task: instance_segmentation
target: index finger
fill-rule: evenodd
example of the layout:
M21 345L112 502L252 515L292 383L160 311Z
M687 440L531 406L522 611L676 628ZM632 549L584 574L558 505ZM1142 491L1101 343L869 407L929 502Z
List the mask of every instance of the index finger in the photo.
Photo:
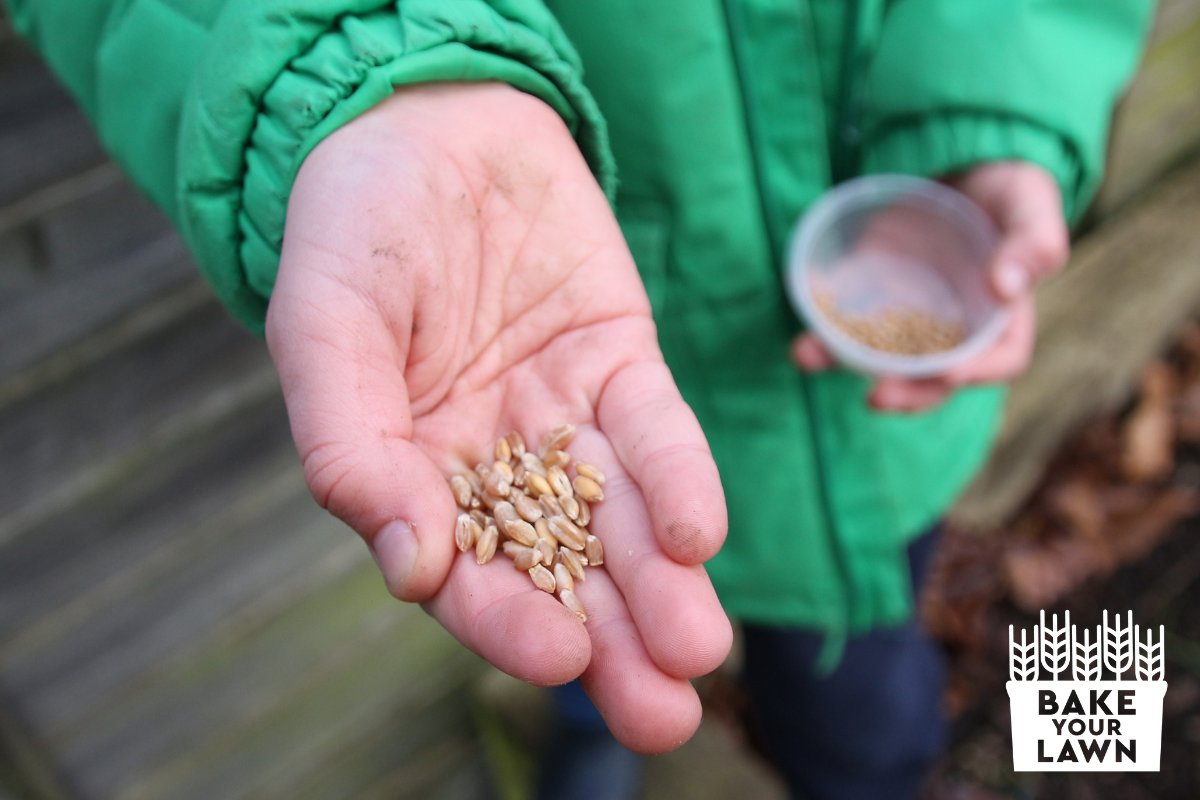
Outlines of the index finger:
M695 416L679 392L667 366L662 361L640 361L626 365L610 378L596 405L596 418L623 466L644 495L655 537L665 552L675 561L689 565L700 564L717 554L727 534L727 513L720 477L706 439Z

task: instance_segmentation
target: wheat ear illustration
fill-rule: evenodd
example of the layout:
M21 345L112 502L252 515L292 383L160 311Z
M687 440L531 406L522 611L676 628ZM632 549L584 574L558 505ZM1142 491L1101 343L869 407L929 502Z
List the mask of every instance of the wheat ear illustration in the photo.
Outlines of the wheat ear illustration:
M1040 663L1042 667L1050 676L1050 680L1057 680L1059 674L1067 669L1070 658L1069 636L1070 612L1065 612L1063 625L1059 627L1057 614L1052 615L1051 623L1047 626L1044 609L1040 613L1041 634L1039 640L1041 655Z
M1108 613L1106 609L1102 616L1102 624L1103 642L1102 649L1104 666L1113 673L1114 679L1120 680L1123 673L1131 668L1133 661L1134 642L1130 639L1133 632L1132 611L1128 612L1127 622L1122 626L1120 615L1116 614L1111 626L1108 621Z
M1135 638L1137 653L1137 665L1136 672L1138 680L1149 681L1162 681L1164 671L1163 666L1164 659L1163 650L1163 643L1165 634L1164 626L1160 625L1157 642L1154 641L1153 628L1145 629L1145 641L1143 642L1140 635L1135 627Z
M1022 628L1020 644L1016 643L1014 636L1014 625L1009 625L1010 679L1014 681L1036 681L1038 668L1037 646L1038 636L1038 627L1034 626L1033 639L1027 642L1026 629Z
M1078 681L1090 681L1099 680L1101 675L1100 645L1102 636L1101 629L1097 627L1094 640L1091 636L1091 629L1087 627L1082 628L1082 640L1080 640L1079 633L1073 624L1072 629L1072 663L1074 679Z

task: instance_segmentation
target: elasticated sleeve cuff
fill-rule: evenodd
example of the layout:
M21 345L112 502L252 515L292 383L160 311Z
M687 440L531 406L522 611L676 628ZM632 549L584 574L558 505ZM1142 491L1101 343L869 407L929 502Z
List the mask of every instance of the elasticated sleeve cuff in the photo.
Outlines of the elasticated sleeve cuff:
M181 228L208 279L231 312L253 330L261 332L278 265L288 199L295 176L308 153L328 135L391 95L395 87L434 81L502 81L541 99L562 115L599 182L611 198L616 181L604 120L583 83L579 60L540 0L395 0L383 4L377 0L292 0L291 5L310 6L311 15L271 13L279 3L250 0L229 4L229 12L214 26L211 49L185 100L180 141L178 190Z
M1150 0L946 0L907 0L888 4L852 106L861 110L861 167L871 171L900 171L936 176L986 161L1017 158L1041 165L1058 179L1068 217L1076 220L1085 209L1102 178L1112 106L1135 70L1152 14Z
M949 174L982 162L1001 160L1022 160L1041 166L1055 178L1062 192L1063 206L1067 218L1073 220L1085 207L1099 180L1098 170L1085 170L1079 156L1066 141L1048 129L1018 118L976 113L955 112L928 116L892 124L869 140L863 152L863 168L866 173L900 173L935 177Z

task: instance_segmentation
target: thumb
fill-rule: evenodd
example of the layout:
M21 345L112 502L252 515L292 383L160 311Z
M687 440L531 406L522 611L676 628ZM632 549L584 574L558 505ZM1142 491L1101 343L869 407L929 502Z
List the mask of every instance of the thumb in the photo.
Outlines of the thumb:
M1009 164L1012 172L998 189L982 200L982 204L998 224L1001 239L991 266L991 278L994 291L1003 299L1011 301L1030 291L1035 283L1056 271L1065 264L1069 253L1069 237L1062 207L1061 193L1054 179L1042 169L1029 164Z
M300 301L307 295L299 284L314 282L311 277L290 278L282 266L267 321L267 343L280 377L292 431L310 491L319 504L352 527L365 540L380 568L391 593L399 599L418 602L430 599L444 584L455 552L451 535L456 515L454 500L440 470L412 441L412 420L403 373L407 342L398 342L384 322L351 297L336 314L338 325L330 325L330 309L340 307L336 291L322 286L321 304Z
M330 434L320 429L308 431L296 421L298 416L289 410L295 438L310 490L318 503L356 530L368 545L391 594L404 601L421 602L432 598L444 584L455 552L451 535L457 511L440 471L414 444L403 439L380 435L377 442L327 439ZM308 441L325 439L326 443L313 448L305 446Z

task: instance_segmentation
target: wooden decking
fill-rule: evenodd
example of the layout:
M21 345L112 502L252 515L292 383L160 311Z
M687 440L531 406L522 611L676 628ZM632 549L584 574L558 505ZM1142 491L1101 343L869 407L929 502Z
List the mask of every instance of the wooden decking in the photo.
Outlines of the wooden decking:
M104 156L82 117L29 51L14 41L0 23L0 486L0 797L97 798L485 797L495 771L507 799L524 776L505 756L507 736L534 696L495 677L417 609L391 601L359 541L314 506L302 484L272 371L261 344L229 321L197 277L176 236ZM1154 47L1114 136L1112 177L1101 196L1072 272L1045 291L1042 346L1032 376L1014 389L1012 412L997 458L958 512L964 520L986 523L1004 517L1036 481L1041 457L1088 411L1120 400L1143 362L1176 322L1199 308L1200 122L1200 0L1164 2ZM707 724L698 740L652 767L648 797L669 797L781 796L777 785L714 724Z
M0 451L0 726L7 757L0 779L44 797L120 798L351 797L472 797L484 795L485 773L471 719L469 688L483 667L418 610L390 600L362 545L310 501L297 466L275 380L262 344L231 322L202 285L176 236L104 156L80 114L29 52L6 36L0 44Z

